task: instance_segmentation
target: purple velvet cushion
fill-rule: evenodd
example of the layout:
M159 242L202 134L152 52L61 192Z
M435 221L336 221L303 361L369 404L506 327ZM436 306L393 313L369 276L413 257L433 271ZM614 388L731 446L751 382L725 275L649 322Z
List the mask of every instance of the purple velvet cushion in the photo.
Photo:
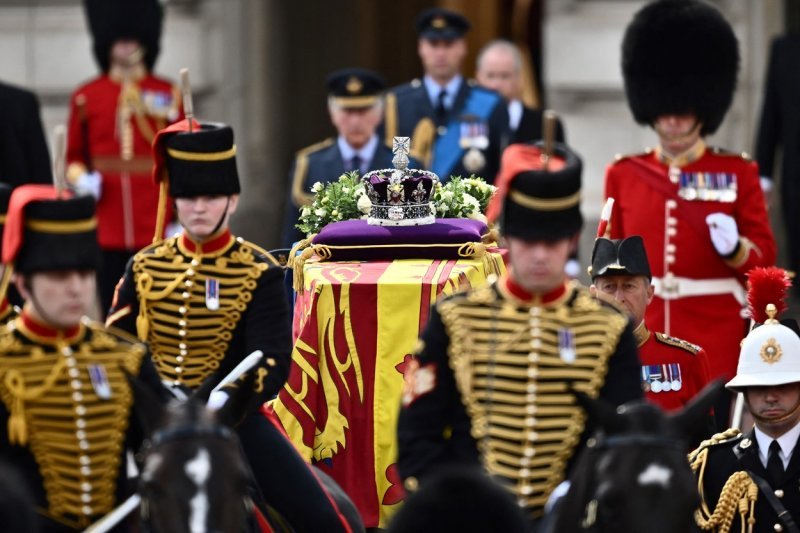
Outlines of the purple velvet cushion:
M488 232L485 222L469 219L437 219L434 224L415 226L373 226L368 224L366 220L350 220L328 224L313 239L313 245L326 245L332 253L328 260L380 260L417 258L422 259L452 259L466 256L463 244L468 243L481 242L482 235Z

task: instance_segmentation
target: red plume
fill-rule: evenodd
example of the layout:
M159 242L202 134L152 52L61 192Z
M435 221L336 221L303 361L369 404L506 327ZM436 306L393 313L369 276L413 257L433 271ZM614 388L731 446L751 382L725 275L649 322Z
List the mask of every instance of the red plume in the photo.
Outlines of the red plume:
M748 282L747 300L751 318L757 323L763 323L769 318L766 313L767 304L774 304L777 310L776 318L787 308L785 301L791 282L785 270L778 267L756 267L747 272Z

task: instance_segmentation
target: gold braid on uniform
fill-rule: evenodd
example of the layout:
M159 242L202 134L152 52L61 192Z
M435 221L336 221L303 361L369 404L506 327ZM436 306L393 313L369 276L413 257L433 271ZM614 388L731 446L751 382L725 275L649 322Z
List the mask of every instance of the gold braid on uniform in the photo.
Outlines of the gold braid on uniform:
M566 465L574 452L584 428L585 416L568 388L568 383L592 397L597 397L605 379L609 360L627 323L625 316L599 304L584 288L574 283L559 301L544 306L526 305L506 299L491 285L441 302L438 307L449 337L449 359L461 397L471 419L471 432L477 443L485 466L490 473L504 478L521 506L535 517L541 516L548 495L564 480ZM567 327L575 336L575 361L567 364L560 356L559 331Z
M178 235L139 252L134 258L133 271L140 308L136 321L138 338L149 343L152 359L162 379L194 388L200 385L204 379L217 370L225 357L236 326L248 307L261 275L272 265L280 267L269 253L248 242L234 238L224 247L211 253L193 253L183 248ZM218 281L219 308L214 310L206 306L206 284L210 278ZM267 257L272 263L256 260L256 253Z
M701 497L701 505L695 512L695 521L702 530L726 533L730 532L734 518L738 513L740 520L740 531L752 533L755 525L755 506L758 495L758 487L746 472L740 471L733 473L724 484L716 506L713 512L708 508L704 495L703 482L709 447L739 435L739 430L731 428L722 433L716 434L709 439L702 442L696 451L691 454L689 458L691 468L698 480L698 491Z
M420 120L415 127L411 137L412 146L411 147L410 155L418 160L423 168L429 168L433 157L433 151L437 133L437 129L434 123L431 119L426 117Z
M11 415L9 419L9 443L29 447L41 474L48 504L45 514L60 523L82 530L114 508L117 481L133 397L123 369L137 375L146 349L132 337L115 329L110 334L99 324L87 321L82 327L87 331L77 345L53 339L46 345L25 331L19 318L0 328L0 397ZM111 397L100 398L90 375L90 366L103 369Z

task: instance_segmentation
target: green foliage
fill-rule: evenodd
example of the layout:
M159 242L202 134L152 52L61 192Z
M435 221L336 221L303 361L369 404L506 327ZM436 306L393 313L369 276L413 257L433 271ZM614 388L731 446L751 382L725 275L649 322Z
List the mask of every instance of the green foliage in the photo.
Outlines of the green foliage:
M341 175L338 180L323 184L317 181L311 189L315 196L311 205L302 208L299 223L295 226L307 235L318 233L327 223L361 218L366 219L370 211L371 205L363 183L356 172L350 172ZM453 177L445 184L437 183L432 198L437 218L472 218L483 219L490 199L496 188L480 178L471 175L469 178Z

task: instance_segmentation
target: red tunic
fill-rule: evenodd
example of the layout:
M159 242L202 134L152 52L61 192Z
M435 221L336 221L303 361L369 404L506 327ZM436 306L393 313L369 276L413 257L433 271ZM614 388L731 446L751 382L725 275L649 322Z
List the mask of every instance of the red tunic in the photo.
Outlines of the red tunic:
M102 189L97 208L99 244L105 250L136 251L151 243L155 227L159 190L152 180L152 165L151 144L156 131L181 118L179 91L169 82L149 74L137 82L122 96L122 83L105 74L76 89L71 98L68 135L67 161L70 176L78 175L88 167L102 173ZM79 95L85 99L82 114L75 102ZM167 221L171 216L171 202L168 203Z
M776 246L769 222L756 164L739 156L707 148L701 141L683 161L672 161L672 167L656 151L620 158L606 169L605 196L615 198L610 234L611 238L622 238L633 235L642 235L656 288L656 295L646 312L646 322L651 328L679 338L691 339L701 345L708 353L710 376L730 378L735 374L741 340L746 332L741 313L744 306L744 282L746 272L753 267L773 265L776 258ZM705 219L707 214L722 212L735 218L740 236L739 247L733 257L723 259L714 248ZM707 198L688 200L678 195L680 188L683 194L694 190Z
M644 322L634 331L638 343L641 366L641 376L643 389L647 400L667 411L679 409L685 405L710 381L707 354L701 347L680 339L649 331Z

